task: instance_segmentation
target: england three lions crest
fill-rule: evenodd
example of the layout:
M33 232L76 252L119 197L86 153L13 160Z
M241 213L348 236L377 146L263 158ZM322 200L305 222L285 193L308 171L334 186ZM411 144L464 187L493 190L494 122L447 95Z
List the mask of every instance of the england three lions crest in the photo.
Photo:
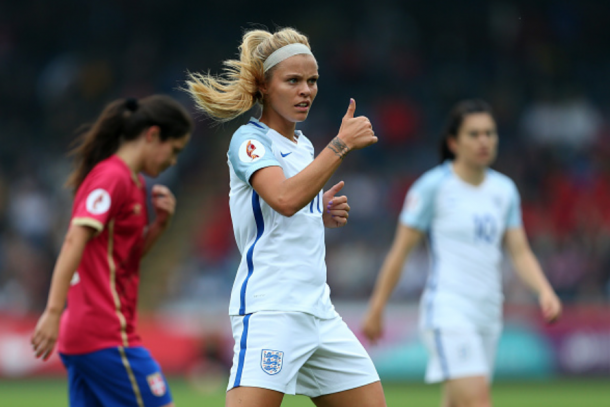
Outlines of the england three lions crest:
M284 352L275 350L262 350L261 361L261 367L264 372L270 375L274 375L280 372L282 368L283 362L283 358Z

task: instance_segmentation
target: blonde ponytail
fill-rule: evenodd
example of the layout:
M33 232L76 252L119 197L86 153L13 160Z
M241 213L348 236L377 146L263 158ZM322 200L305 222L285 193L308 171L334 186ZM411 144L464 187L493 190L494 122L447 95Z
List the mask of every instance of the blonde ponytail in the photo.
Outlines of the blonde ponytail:
M263 66L264 61L276 50L292 43L301 43L310 47L306 36L291 28L281 28L273 34L264 30L252 30L245 33L240 46L240 60L224 60L224 76L214 76L209 73L189 73L186 90L194 100L198 108L214 119L221 122L229 121L248 111L257 103L264 103L258 88L271 78L273 67L265 74Z

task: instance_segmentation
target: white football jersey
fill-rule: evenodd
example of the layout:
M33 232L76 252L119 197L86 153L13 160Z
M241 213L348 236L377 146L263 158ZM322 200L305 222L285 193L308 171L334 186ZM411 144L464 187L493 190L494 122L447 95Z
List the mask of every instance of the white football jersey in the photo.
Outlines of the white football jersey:
M431 269L421 301L420 314L420 324L423 329L472 326L479 328L488 327L494 329L501 325L503 299L501 281L502 240L506 229L521 227L520 197L512 180L493 170L488 170L482 184L474 186L465 182L454 173L452 163L448 161L427 172L414 183L407 195L400 219L402 224L426 232L431 256Z
M299 131L295 132L296 142L292 142L253 117L247 124L240 127L233 135L228 152L228 163L230 171L230 208L236 242L242 256L232 290L229 313L233 315L245 315L260 311L295 311L308 313L324 319L334 317L336 313L330 299L330 290L326 282L325 247L325 235L323 221L323 195L322 191L307 205L291 217L285 217L274 210L260 197L250 184L250 178L255 171L270 166L280 166L287 178L294 176L310 164L314 158L313 144Z

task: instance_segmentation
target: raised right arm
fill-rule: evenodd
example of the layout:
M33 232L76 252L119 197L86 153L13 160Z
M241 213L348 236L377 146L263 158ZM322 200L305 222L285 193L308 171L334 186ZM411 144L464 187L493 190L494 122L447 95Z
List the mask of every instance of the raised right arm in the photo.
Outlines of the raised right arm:
M377 142L377 138L374 134L370 121L364 116L354 117L356 106L353 98L344 117L338 134L329 144L314 160L311 164L293 177L286 178L281 167L271 166L257 170L250 178L250 183L257 193L276 211L285 216L292 216L309 203L317 195L339 166L342 160L349 151L363 148Z

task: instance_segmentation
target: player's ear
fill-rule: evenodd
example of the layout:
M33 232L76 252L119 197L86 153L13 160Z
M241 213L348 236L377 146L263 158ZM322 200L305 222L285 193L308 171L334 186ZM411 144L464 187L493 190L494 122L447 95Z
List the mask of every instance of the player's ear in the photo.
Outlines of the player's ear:
M456 155L457 149L457 136L448 136L446 139L447 146L451 152L455 155Z
M266 96L269 92L269 86L268 82L270 82L266 79L265 78L264 82L259 84L258 87L259 94L260 94L262 98L265 98Z
M147 142L152 142L155 140L160 140L160 130L159 126L155 125L154 125L149 127L149 128L145 130L145 137Z

